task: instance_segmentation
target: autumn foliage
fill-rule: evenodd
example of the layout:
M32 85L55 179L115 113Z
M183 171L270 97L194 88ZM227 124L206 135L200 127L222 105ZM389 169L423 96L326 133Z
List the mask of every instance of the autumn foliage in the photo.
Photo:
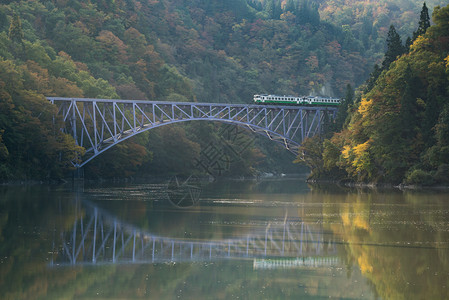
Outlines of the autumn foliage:
M448 59L449 49L449 33L447 29L449 7L436 7L433 14L434 25L428 28L424 34L417 36L406 53L400 56L381 72L372 88L365 90L352 110L349 123L340 133L336 133L332 138L324 142L323 159L328 171L344 170L344 178L352 181L417 184L448 184L448 145L449 77ZM322 172L314 176L329 176Z
M382 59L389 23L406 24L397 29L399 33L411 32L411 10L399 0L393 5L386 1L237 0L211 1L156 0L152 1L101 1L5 1L0 4L0 69L1 105L5 107L0 112L0 180L23 178L58 178L71 169L70 161L83 152L59 132L54 131L52 114L41 110L51 110L44 96L108 98L211 102L249 103L255 93L302 94L318 94L344 97L346 86L360 86L369 75L372 65ZM164 150L155 141L153 149L147 137L142 136L111 150L110 156L117 157L126 153L139 153L139 160L128 163L119 159L110 164L100 157L90 163L86 174L120 176L151 171L157 175L155 158L164 157ZM175 146L179 153L184 148L193 150L173 165L191 166L208 144L207 137L214 134L203 132L196 123L172 131L154 132L155 138L166 133L185 137ZM260 154L270 152L269 147L262 146L259 152L252 147L242 157L250 153L249 161L255 162ZM279 167L278 152L271 152L271 162L263 167L269 170ZM255 164L239 164L245 167L244 174L251 173ZM164 166L162 170L173 173L177 167ZM428 42L418 38L412 47ZM61 163L50 166L56 156ZM361 139L357 145L368 141Z

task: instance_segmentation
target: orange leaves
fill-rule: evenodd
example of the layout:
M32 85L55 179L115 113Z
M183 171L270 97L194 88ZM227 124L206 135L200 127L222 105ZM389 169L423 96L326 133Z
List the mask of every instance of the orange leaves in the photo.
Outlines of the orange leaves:
M306 64L309 68L311 71L315 71L318 67L319 66L319 62L317 57L316 55L312 55L307 58L306 59Z
M34 90L39 93L46 95L50 92L49 83L49 77L48 70L41 67L34 61L27 61L26 65L23 65L22 68L28 76L26 76L26 86L30 89Z
M50 92L45 96L73 97L83 97L83 91L73 82L72 82L65 78L59 78L51 77L49 80L49 84L51 88L51 92Z
M281 20L285 20L291 23L293 23L294 22L296 17L289 11L286 12L280 15Z
M117 60L122 63L127 61L127 46L116 36L111 32L106 30L102 30L96 38L96 40L100 42L100 44L104 51L104 55L107 57L110 62L114 62Z

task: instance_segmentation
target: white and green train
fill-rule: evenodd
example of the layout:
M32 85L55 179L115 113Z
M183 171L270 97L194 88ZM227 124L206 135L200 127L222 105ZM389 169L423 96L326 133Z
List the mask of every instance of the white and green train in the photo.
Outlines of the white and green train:
M337 106L341 104L341 99L335 98L308 96L297 97L295 96L287 96L260 94L254 96L254 103L259 104L273 104L296 105L308 105L331 106Z

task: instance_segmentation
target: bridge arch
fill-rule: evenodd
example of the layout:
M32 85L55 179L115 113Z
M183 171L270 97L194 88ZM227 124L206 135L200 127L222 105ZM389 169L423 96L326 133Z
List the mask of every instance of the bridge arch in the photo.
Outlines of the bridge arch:
M289 151L296 154L299 146L305 138L320 133L323 120L327 114L335 118L336 107L287 106L204 103L167 102L155 101L121 100L78 98L64 98L48 97L49 101L58 106L58 114L62 115L65 127L60 129L72 135L77 144L85 148L86 152L81 163L75 163L76 167L80 168L96 157L119 143L136 135L162 126L189 121L212 121L236 125L250 130L284 146Z

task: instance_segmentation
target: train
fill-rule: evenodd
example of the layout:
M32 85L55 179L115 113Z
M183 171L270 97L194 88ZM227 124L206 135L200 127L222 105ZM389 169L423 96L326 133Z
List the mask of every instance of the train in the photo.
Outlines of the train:
M295 105L308 105L331 106L337 106L341 104L341 99L337 98L322 97L312 96L303 96L299 97L286 95L281 96L279 95L256 94L254 97L254 104L272 104Z

